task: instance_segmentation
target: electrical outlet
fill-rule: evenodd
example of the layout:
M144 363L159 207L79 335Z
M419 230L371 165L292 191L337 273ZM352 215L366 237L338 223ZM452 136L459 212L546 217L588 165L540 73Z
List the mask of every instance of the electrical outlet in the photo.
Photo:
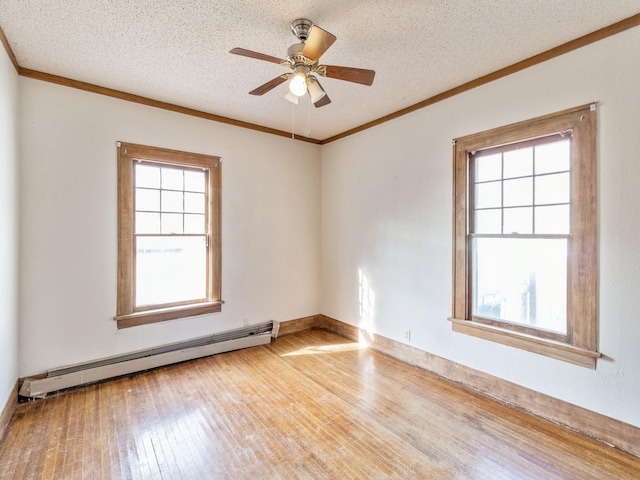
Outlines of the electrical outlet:
M249 326L250 322L249 323L249 319L245 318L243 321L243 326L245 327Z
M405 333L405 338L407 341L411 341L411 330L407 330Z

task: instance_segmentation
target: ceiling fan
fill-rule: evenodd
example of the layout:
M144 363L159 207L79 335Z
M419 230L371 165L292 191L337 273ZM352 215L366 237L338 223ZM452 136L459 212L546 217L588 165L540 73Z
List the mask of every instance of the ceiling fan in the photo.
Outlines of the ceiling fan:
M291 29L293 33L301 42L288 47L286 60L241 48L233 48L230 53L279 64L288 67L293 71L281 75L256 88L249 93L253 95L262 95L290 79L289 91L285 98L294 103L298 104L298 98L308 93L316 108L332 103L317 79L316 75L357 83L370 86L374 81L375 71L358 68L318 64L319 60L324 53L336 40L335 36L314 24L308 19L301 18L291 22Z

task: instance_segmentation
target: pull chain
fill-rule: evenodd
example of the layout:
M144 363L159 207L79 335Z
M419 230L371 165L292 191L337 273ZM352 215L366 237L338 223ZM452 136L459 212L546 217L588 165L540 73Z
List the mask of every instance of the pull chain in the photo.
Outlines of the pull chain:
M295 140L295 104L292 103L291 107L292 117L292 124L291 129L292 133L291 138Z

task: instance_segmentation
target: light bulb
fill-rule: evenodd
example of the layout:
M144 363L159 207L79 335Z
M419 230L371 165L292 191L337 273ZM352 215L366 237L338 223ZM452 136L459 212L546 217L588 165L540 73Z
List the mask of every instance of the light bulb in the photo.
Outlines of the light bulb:
M289 86L290 92L299 97L304 95L307 91L306 79L306 75L301 72L296 72L293 76L290 82Z

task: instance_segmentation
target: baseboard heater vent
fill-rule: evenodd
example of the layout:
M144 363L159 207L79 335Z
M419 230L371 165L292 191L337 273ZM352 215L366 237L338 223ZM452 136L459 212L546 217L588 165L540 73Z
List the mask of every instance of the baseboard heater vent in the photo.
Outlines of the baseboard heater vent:
M155 368L211 355L270 343L272 338L278 337L279 324L276 320L186 341L162 346L118 356L110 357L90 362L49 370L44 378L25 378L19 392L20 396L30 398L44 398L49 393Z

